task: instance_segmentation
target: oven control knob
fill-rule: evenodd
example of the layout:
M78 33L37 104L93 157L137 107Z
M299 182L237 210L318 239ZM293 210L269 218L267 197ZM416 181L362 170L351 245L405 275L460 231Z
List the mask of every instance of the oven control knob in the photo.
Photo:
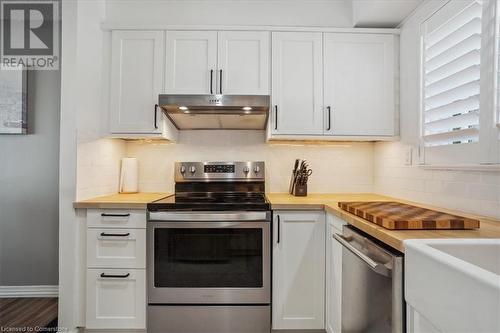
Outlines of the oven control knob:
M260 167L259 166L255 166L254 169L254 171L257 175L260 171Z
M190 173L193 174L197 171L196 170L195 166L191 166L189 169Z
M186 171L186 168L183 164L180 168L181 175L182 173L183 175Z
M248 166L246 166L245 168L244 166L243 172L246 174L248 174L250 170Z

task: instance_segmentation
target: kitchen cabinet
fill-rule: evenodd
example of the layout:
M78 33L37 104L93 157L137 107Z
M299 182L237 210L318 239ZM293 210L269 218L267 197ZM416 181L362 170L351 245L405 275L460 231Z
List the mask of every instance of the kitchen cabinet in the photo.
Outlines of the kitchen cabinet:
M322 62L322 33L316 32L272 32L272 110L271 133L279 135L322 135L324 123L323 119Z
M211 94L216 92L217 56L217 31L166 31L166 38L165 69L165 93L170 94Z
M391 34L360 33L272 32L272 104L271 119L268 130L268 139L273 140L287 139L344 140L389 140L397 136L397 119L396 96L398 58L397 57L397 37Z
M407 304L406 309L406 313L407 317L406 320L406 331L409 333L439 333L444 331L439 330L435 325L424 316L418 312L415 308Z
M87 231L87 263L88 267L97 268L146 268L146 229L101 229L89 228Z
M87 269L87 294L86 329L145 329L146 307L145 278L145 270L129 269Z
M162 80L164 43L164 33L160 31L112 31L111 54L110 103L109 129L111 134L149 134L161 136L163 130L161 113L155 106L163 86Z
M333 233L342 233L342 225L346 224L344 221L328 213L326 216L326 289L325 328L328 333L341 333L341 307L342 277L342 247L333 237Z
M325 304L325 215L324 211L274 211L273 218L273 282L272 329L315 329L322 330L325 326L324 318Z
M394 136L396 127L395 120L395 52L394 35L325 33L323 37L324 58L324 103L328 113L325 134L339 136Z
M166 35L165 82L165 92L169 94L227 94L231 95L242 94L269 95L270 49L269 32L237 31L167 31Z
M233 95L244 95L248 94L265 95L269 95L270 71L270 33L265 31L254 32L252 31L218 31L218 74L217 79L218 93Z
M144 330L146 326L146 273L145 269L146 257L146 210L116 209L88 209L86 213L87 233L86 252L87 256L86 275L86 308L85 329L105 329L126 330L139 329Z

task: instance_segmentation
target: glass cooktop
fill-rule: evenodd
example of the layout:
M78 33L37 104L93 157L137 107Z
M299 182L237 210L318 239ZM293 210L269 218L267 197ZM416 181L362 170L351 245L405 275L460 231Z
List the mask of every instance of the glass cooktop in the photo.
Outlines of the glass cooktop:
M263 193L249 192L182 192L159 200L152 203L148 204L148 210L199 210L209 211L228 210L270 210L270 205L266 197Z

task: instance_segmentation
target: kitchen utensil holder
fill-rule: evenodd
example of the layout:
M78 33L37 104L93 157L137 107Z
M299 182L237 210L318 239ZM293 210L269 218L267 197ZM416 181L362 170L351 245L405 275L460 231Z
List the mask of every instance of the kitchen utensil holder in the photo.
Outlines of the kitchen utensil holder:
M307 184L303 185L301 185L295 184L294 188L293 189L293 193L291 193L295 196L307 196Z

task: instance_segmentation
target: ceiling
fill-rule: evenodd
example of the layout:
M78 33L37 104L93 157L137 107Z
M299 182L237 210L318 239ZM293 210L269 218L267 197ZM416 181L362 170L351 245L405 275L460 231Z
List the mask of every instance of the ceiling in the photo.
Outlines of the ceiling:
M351 2L352 10L353 27L365 27L374 28L378 27L383 28L392 28L396 27L421 4L424 0L345 0Z

